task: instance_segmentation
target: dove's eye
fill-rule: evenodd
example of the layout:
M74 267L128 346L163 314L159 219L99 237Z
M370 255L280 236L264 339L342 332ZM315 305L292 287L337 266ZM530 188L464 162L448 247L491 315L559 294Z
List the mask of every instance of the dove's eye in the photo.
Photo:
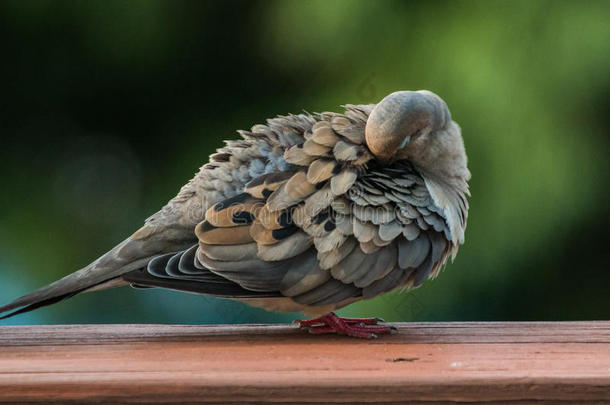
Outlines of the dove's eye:
M409 142L411 138L411 135L407 135L409 136L406 136L399 146L399 149L406 147Z

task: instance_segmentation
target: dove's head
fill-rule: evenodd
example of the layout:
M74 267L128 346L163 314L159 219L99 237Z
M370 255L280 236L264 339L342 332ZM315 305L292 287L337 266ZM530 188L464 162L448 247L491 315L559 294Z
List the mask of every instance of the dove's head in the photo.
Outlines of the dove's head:
M427 172L451 176L458 176L467 179L470 175L466 166L466 158L459 126L451 120L450 112L445 102L438 95L426 90L418 91L398 91L387 96L378 103L372 110L366 123L365 134L367 146L380 163L389 163L399 160L406 159Z

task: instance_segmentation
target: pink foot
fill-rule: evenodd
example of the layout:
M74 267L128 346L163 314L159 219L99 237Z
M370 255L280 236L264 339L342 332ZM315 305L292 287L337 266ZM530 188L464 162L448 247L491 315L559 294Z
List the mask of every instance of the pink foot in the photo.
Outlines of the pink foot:
M379 318L341 318L332 312L316 319L301 321L296 321L301 328L306 328L310 333L314 334L335 333L364 339L376 338L378 334L384 334L391 333L397 329L392 326L383 326L377 324L383 320Z

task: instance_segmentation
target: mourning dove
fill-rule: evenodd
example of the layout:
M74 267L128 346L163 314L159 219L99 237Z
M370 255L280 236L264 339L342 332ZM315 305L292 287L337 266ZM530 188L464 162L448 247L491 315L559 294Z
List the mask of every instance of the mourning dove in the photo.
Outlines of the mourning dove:
M422 90L393 92L375 105L345 105L345 112L279 116L240 134L242 139L227 141L165 207L145 221L145 225L124 241L86 267L1 307L0 313L17 309L3 318L54 303L79 293L119 286L158 287L236 299L273 311L301 312L320 318L300 323L314 333L336 332L358 337L371 337L390 330L370 319L351 320L337 317L333 311L359 300L372 298L398 288L412 289L438 274L450 256L454 258L464 239L467 218L470 174L459 126L452 120L446 103L433 92Z

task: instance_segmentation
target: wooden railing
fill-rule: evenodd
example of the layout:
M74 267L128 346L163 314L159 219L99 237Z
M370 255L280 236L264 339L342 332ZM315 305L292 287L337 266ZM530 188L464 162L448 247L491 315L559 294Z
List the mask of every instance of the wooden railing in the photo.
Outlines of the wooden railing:
M141 325L0 326L0 401L19 403L31 401L57 402L131 402L190 403L194 402L245 403L272 401L277 403L356 402L381 403L479 402L548 403L610 403L610 322L426 323L396 324L399 333L368 341L339 336L311 336L291 325L197 326Z

